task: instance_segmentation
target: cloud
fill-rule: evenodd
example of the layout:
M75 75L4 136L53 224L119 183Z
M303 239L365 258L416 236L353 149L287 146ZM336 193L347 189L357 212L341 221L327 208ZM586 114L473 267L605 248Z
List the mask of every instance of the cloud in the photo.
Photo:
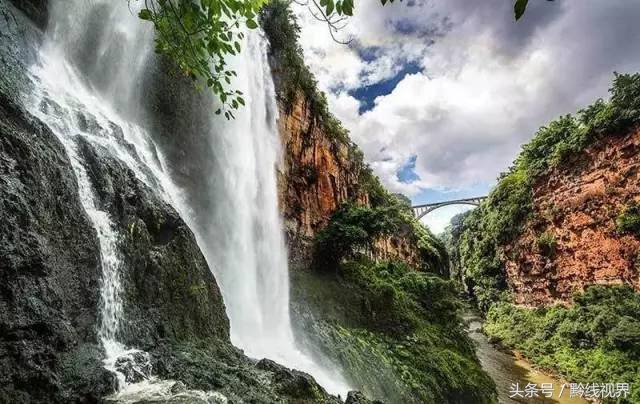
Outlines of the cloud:
M542 1L531 2L526 14L517 24L513 20L512 2L503 0L469 1L465 0L397 1L390 7L380 7L377 1L361 0L356 5L356 14L342 35L357 37L350 47L332 43L324 25L313 23L301 9L303 31L301 37L306 59L328 96L332 109L350 131L375 171L392 191L415 195L426 189L458 189L492 181L515 157L522 143L531 138L536 129L561 114L572 112L605 95L614 71L629 72L640 70L640 27L635 16L640 15L640 3L622 0ZM399 80L393 90L386 88L378 96L367 89L385 88L376 85L394 78L410 64L421 66ZM415 155L414 181L403 181L397 175ZM369 108L362 108L361 100L370 103ZM364 92L367 98L351 96Z

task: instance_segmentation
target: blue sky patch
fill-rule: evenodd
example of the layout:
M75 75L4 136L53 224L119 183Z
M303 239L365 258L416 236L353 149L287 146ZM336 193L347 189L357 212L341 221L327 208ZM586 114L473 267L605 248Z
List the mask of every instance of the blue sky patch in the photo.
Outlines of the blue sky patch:
M356 51L361 60L365 62L372 62L378 59L379 55L383 48L376 46L372 46L370 47L356 47Z
M390 94L394 90L398 83L402 81L407 75L419 73L423 70L419 63L411 62L404 65L402 69L397 74L390 78L371 85L365 86L354 90L350 90L348 94L360 101L359 113L362 114L374 108L374 101L376 97ZM367 57L373 57L371 53Z
M412 155L405 163L397 172L397 177L400 182L404 183L409 184L416 181L421 178L415 173L415 169L417 157L417 155Z

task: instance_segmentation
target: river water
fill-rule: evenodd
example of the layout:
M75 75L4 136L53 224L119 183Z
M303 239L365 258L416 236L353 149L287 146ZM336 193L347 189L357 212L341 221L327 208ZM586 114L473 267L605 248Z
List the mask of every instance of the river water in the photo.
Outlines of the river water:
M469 335L476 345L476 352L483 368L496 383L500 404L517 404L521 403L532 404L586 404L589 402L581 398L569 396L568 385L561 398L558 398L563 382L537 371L524 361L517 359L513 356L496 348L481 331L482 325L482 319L474 313L468 313L464 316L464 320L467 325ZM540 388L543 383L552 383L554 390L553 398L540 397L530 398L510 397L512 383L518 383L521 391L529 383L535 384Z

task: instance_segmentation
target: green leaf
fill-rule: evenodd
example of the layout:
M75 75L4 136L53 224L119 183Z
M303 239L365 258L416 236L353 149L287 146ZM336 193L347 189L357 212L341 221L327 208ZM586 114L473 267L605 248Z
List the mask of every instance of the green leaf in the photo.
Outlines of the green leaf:
M516 0L514 7L514 9L515 17L516 21L520 19L524 13L526 9L528 2L528 0Z
M153 19L153 13L148 9L143 9L139 11L138 16L140 19L150 21Z
M334 1L332 0L328 0L326 6L326 15L329 16L334 12Z
M258 24L252 19L248 19L246 22L247 27L251 29L254 29L258 28Z
M352 16L353 14L353 0L343 0L342 5L342 13L348 16Z

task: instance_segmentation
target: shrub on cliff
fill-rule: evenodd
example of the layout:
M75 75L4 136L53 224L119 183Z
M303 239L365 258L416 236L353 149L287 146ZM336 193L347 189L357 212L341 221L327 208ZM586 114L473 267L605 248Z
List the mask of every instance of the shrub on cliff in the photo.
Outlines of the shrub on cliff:
M544 232L540 234L536 240L536 245L541 254L546 257L551 257L555 254L557 246L557 241L552 233L548 232Z
M640 204L634 202L626 207L616 219L616 228L619 233L623 234L627 233L635 235L640 237Z
M401 234L413 243L421 258L420 270L444 275L448 275L448 259L446 250L443 243L439 240L425 227L416 220L406 202L384 191L380 196L381 200L373 207L362 206L352 202L345 203L333 214L327 226L316 235L314 242L314 262L316 267L324 271L338 270L341 262L361 256L369 256L373 248L375 241L381 237Z
M315 240L315 256L317 265L333 270L343 259L352 257L357 254L370 250L376 238L393 233L398 229L401 223L396 213L392 207L369 208L351 203L345 203L333 214L327 227L318 233Z

